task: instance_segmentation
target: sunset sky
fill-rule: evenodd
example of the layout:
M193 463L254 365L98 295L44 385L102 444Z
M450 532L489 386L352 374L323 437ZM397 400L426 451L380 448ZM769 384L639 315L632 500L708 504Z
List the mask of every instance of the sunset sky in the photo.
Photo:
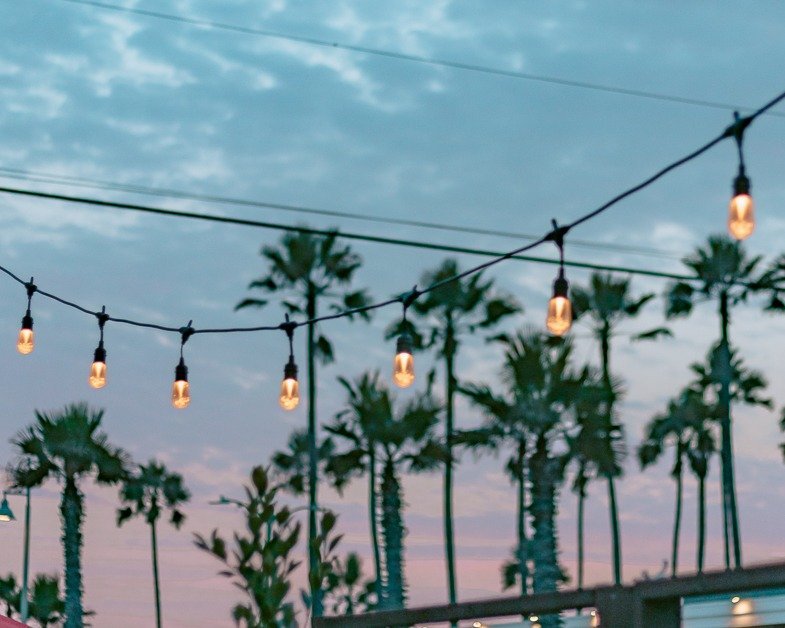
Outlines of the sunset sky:
M541 235L555 218L567 223L714 137L732 121L731 110L458 69L169 21L65 0L0 1L0 175L12 169L323 209ZM108 323L106 330L109 384L98 392L86 386L98 329L92 318L39 296L33 300L37 346L32 356L18 356L13 345L26 302L23 287L0 276L0 464L15 458L9 440L41 411L81 400L106 410L105 432L141 463L155 456L183 475L193 494L184 530L162 529L160 550L165 626L226 627L237 593L217 572L219 565L193 547L192 532L230 531L240 523L230 508L208 505L221 494L239 497L250 467L264 463L306 419L305 404L290 414L279 409L275 396L288 349L283 333L196 336L185 346L192 390L192 407L178 412L168 403L179 340L177 335ZM447 0L389 2L260 0L110 0L121 5L356 46L753 109L784 90L785 5L775 2L476 2ZM275 301L263 310L232 311L251 281L267 270L258 249L279 239L280 232L131 213L1 194L0 199L0 264L54 294L113 315L173 326L215 327L278 324L284 309ZM629 333L663 324L663 299L657 298L615 339L612 367L624 381L625 397L620 407L630 453L619 489L625 580L659 571L670 550L674 489L666 463L641 473L633 454L646 421L689 380L689 363L703 359L720 328L710 304L670 325L675 337L651 343L630 343ZM727 142L570 234L566 249L569 259L680 272L680 258L713 233L722 233L737 162L734 144ZM782 364L785 318L764 314L754 298L734 311L731 334L749 366L765 371L775 411L739 409L734 413L738 492L746 564L785 557L785 486L778 420L785 397ZM141 521L115 528L116 490L87 486L84 552L85 606L98 612L93 625L114 628L154 625L149 534ZM500 593L499 567L514 543L514 495L498 458L464 455L458 467L455 494L459 598L488 597ZM2 185L264 220L499 250L521 247L521 239L463 234L4 178ZM759 220L748 250L769 260L785 250L784 107L777 114L760 117L746 133L746 158ZM446 601L438 473L405 479L407 572L411 604ZM401 312L395 307L379 310L370 323L337 320L321 326L335 344L336 362L319 372L319 419L324 423L343 407L344 395L335 378L378 368L387 378L394 348L382 332ZM445 256L438 252L352 242L364 261L355 281L379 300L406 291ZM508 260L487 274L524 304L525 313L508 320L504 329L543 324L554 268ZM32 572L58 572L62 567L57 483L33 491ZM345 549L359 551L371 569L364 485L357 482L340 497L324 486L321 502L339 513ZM587 569L591 583L611 580L610 549L604 485L592 484L587 510ZM458 360L459 377L467 381L496 383L500 352L480 334L465 339ZM560 501L559 538L564 566L575 574L575 498L566 484ZM710 485L708 564L719 568L723 559L716 460ZM21 572L22 525L0 526L0 573ZM695 485L687 480L682 566L694 567ZM575 328L576 360L596 362L598 350L583 324ZM633 291L664 293L665 280L633 277ZM476 411L459 402L458 427L479 424ZM304 333L296 334L295 353L304 368ZM586 283L587 271L569 270L573 283ZM20 517L24 502L12 496L10 503ZM611 248L570 245L571 238ZM417 367L425 373L430 359L422 354ZM459 256L463 268L480 258Z

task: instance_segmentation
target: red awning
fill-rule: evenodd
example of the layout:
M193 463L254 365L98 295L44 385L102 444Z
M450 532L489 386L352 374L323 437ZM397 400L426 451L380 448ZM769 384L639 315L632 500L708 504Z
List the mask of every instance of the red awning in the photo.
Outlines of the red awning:
M0 628L26 628L26 624L21 623L3 616L0 616Z

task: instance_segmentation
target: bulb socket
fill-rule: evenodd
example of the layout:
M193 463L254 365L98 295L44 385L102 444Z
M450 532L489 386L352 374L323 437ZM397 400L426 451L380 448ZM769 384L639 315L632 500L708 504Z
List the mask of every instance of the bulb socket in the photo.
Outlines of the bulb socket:
M749 194L751 187L751 183L749 178L745 174L741 169L738 175L734 180L733 187L734 196L745 194Z
M298 368L292 356L289 360L284 367L284 379L292 379L296 381L298 376Z
M99 345L96 349L94 353L94 362L98 362L105 363L106 361L106 351L104 347L103 348L103 343L99 343Z
M409 333L405 332L398 337L396 345L396 353L404 353L413 354L413 338Z
M32 316L28 313L23 317L21 327L23 329L28 329L32 330L33 328L33 320Z
M560 270L560 274L554 282L553 285L553 297L562 297L567 298L569 289L569 284L561 271Z
M179 362L175 370L175 381L188 381L188 369L185 363L183 358L181 357Z

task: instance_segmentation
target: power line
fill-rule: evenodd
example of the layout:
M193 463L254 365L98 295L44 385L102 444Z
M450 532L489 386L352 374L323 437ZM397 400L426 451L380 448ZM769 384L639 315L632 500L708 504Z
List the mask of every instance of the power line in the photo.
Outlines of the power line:
M45 173L6 167L0 167L0 178L5 178L78 187L128 192L136 194L202 201L207 203L228 204L286 211L311 215L342 218L375 223L418 227L458 233L500 237L518 240L537 240L536 236L514 232L461 226L425 221L371 216L350 212L312 208L302 206L196 193L166 188L158 188L64 175ZM583 240L571 240L571 246L575 246L673 259L679 259L673 255L654 248L591 242Z
M32 281L26 283L10 271L0 266L0 270L27 288L28 299L38 292L63 304L97 317L133 325L181 333L181 349L190 335L197 333L220 333L283 330L290 336L297 327L350 316L399 303L405 308L420 296L450 283L483 271L507 259L524 258L522 254L546 242L553 242L559 250L560 256L559 264L564 266L563 251L564 238L574 228L600 215L622 200L649 186L673 170L695 159L725 139L734 138L740 143L744 131L755 119L785 99L785 91L776 97L747 117L739 119L714 138L696 150L664 167L639 184L627 189L599 207L562 226L553 221L553 229L535 241L491 259L445 279L420 289L415 286L411 291L391 299L299 322L289 320L276 326L267 326L199 329L192 328L191 323L181 328L167 327L126 319L114 319L103 312L94 312L75 303L52 294L39 291ZM175 215L183 217L227 223L259 226L321 235L338 236L335 232L234 218L175 211L158 208L12 188L0 187L0 192L56 200L139 211L162 215ZM343 238L392 243L393 239L370 236L340 234ZM542 258L536 261L554 262ZM644 274L653 275L655 271L649 271ZM671 274L670 278L682 278ZM686 277L687 281L697 277ZM414 245L423 247L422 242Z
M152 18L202 27L301 43L317 46L354 52L429 65L556 85L661 101L726 110L737 110L750 111L754 108L723 102L691 98L643 90L631 89L584 81L571 80L558 77L508 70L487 66L349 44L255 28L144 9L129 7L91 0L61 0L70 3L113 11L134 14ZM768 115L785 117L784 112L768 111Z
M112 208L166 216L292 232L321 236L329 236L337 233L341 238L378 244L384 244L493 258L498 258L507 254L498 251L406 239L317 228L210 214L176 210L116 201L108 201L86 197L82 197L0 186L0 192L5 193L94 206ZM685 275L645 269L565 260L564 265L577 268L625 273L679 280L689 280L695 278ZM543 257L514 254L510 258L522 261L554 265L560 264L559 260ZM541 238L537 238L536 243L541 243Z

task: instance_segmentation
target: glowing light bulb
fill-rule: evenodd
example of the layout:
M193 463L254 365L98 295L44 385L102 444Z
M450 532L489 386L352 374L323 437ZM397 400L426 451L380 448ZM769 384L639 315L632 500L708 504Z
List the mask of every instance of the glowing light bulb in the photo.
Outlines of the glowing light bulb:
M414 366L414 359L412 351L412 339L409 334L405 333L398 338L393 367L393 380L396 385L401 388L406 388L412 385L415 379Z
M553 295L549 302L546 320L546 326L550 333L556 336L563 336L570 330L572 323L572 308L568 296L568 283L563 274L563 270L560 270L559 277L555 280L553 288Z
M34 343L33 320L29 312L23 317L21 328L18 335L17 349L20 354L26 355L32 353L35 345Z
M281 383L279 401L281 408L288 411L294 410L298 405L300 400L299 391L299 384L297 378L297 367L292 357L290 357L289 361L284 368L284 378Z
M105 362L94 361L91 367L89 381L90 386L96 389L103 388L106 384L106 366Z
M106 352L103 346L103 341L101 341L96 349L94 353L94 361L91 366L90 373L88 380L91 387L95 389L103 388L106 384Z
M178 409L185 409L190 403L190 388L188 380L188 370L182 357L177 366L175 372L175 380L172 387L172 405Z
M748 194L738 194L734 196L729 205L728 226L728 230L731 236L738 240L743 240L749 237L755 229L754 204L752 197Z
M754 203L750 193L750 179L745 175L743 166L741 165L738 176L734 179L733 188L733 197L730 202L729 206L728 221L728 230L731 236L738 240L743 240L749 237L753 232L755 228L754 207Z

